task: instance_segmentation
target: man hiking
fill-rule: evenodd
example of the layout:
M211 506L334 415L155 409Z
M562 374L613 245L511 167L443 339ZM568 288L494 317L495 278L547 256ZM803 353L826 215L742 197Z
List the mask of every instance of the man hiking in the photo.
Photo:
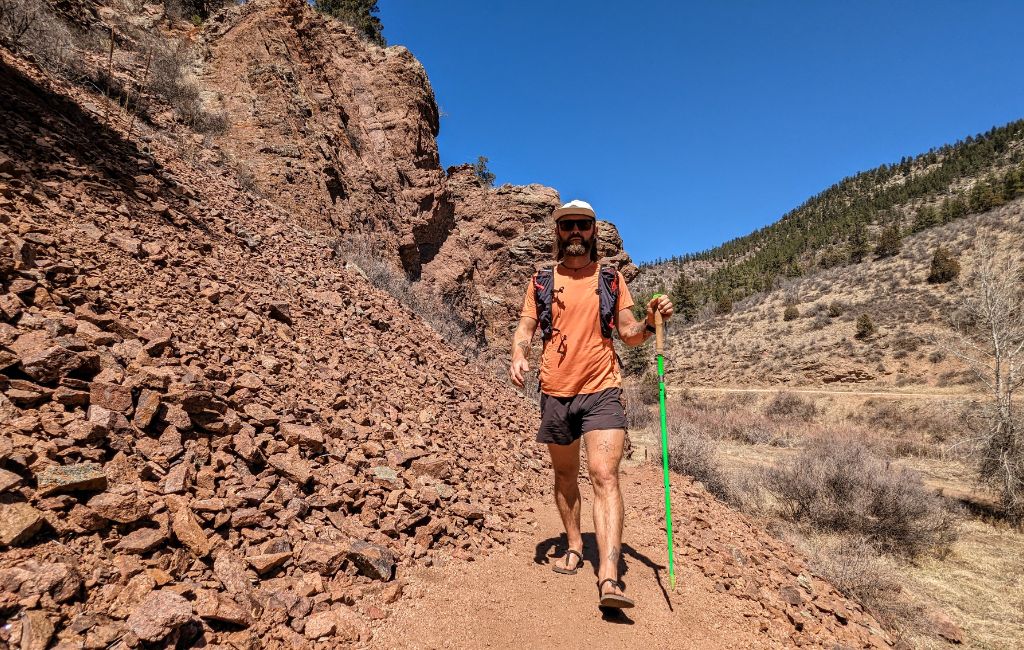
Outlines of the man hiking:
M523 388L532 337L539 324L542 330L543 350L539 373L541 389L541 421L536 440L548 445L555 477L555 502L567 534L568 550L552 569L558 573L575 574L584 562L580 522L581 502L577 479L580 465L580 437L585 441L595 501L593 515L599 552L598 587L601 606L618 608L633 607L634 601L626 596L618 572L623 522L623 502L618 479L627 423L621 400L621 376L611 337L614 326L625 345L638 346L654 333L655 309L667 319L674 312L671 302L664 296L649 301L646 321L636 321L631 310L634 304L622 275L613 268L602 268L598 263L598 229L595 212L588 203L574 199L554 211L556 266L543 268L532 277L525 296L520 322L514 337L510 375L513 384Z

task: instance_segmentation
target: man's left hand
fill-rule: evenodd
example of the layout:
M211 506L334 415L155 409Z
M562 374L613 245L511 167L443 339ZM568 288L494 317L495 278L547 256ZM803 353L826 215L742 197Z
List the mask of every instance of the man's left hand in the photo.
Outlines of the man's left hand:
M661 295L650 300L647 307L647 322L653 326L655 317L655 310L661 314L664 320L668 320L672 315L674 311L673 305L667 295Z

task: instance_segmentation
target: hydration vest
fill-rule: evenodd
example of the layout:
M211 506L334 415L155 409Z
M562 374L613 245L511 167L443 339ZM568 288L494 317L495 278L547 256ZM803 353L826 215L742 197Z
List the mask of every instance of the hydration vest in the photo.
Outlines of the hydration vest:
M611 339L615 321L615 309L619 293L618 276L617 270L612 267L599 267L599 275L598 288L596 292L599 298L599 319L602 336L607 339ZM554 288L554 267L537 271L532 278L539 324L543 340L547 342L551 337L553 332L552 321L552 308Z

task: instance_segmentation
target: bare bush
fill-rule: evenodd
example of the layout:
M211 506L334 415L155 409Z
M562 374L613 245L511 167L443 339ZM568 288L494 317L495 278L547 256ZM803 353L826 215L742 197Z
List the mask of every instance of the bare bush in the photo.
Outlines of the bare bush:
M388 293L421 318L457 350L474 359L480 352L480 342L470 335L471 325L460 320L454 315L459 312L450 305L441 306L421 299L414 290L412 284L401 271L384 259L382 251L375 249L368 239L360 236L352 236L334 241L334 253L367 279L374 286Z
M676 472L689 476L702 483L709 492L723 500L729 500L731 492L726 478L720 467L714 442L701 434L688 423L674 422L670 428L669 468Z
M909 631L919 631L924 623L924 609L910 602L904 594L893 560L879 554L868 539L855 536L829 539L817 544L800 544L815 571L848 597L856 599L887 629L901 635Z
M979 255L974 268L961 287L960 302L951 319L952 335L945 340L945 349L966 364L990 393L989 426L973 440L972 449L978 459L979 478L1000 490L1004 510L1009 519L1018 524L1024 523L1024 426L1014 408L1015 391L1024 384L1024 284L1020 281L1024 274L1024 266L1017 255L999 255L995 242L982 242L977 247Z
M781 423L747 409L733 407L728 399L719 404L705 403L698 405L678 402L671 410L675 419L686 423L714 439L721 440L732 440L746 444L757 445L786 446L806 433L790 423Z
M77 37L72 31L50 8L44 0L0 0L0 41L13 50L32 57L40 67L66 77L74 77L78 75L78 65L79 57L75 56Z
M190 46L184 42L161 39L154 39L151 43L152 59L148 85L149 91L161 97L174 108L177 118L198 133L211 134L224 133L228 127L227 117L224 113L207 111L204 107L199 87L188 72L195 60L195 56Z
M801 397L793 392L779 391L765 408L765 414L774 418L790 418L811 421L817 413L817 408L812 401Z
M656 418L650 406L641 397L641 388L633 381L627 379L624 383L622 394L622 402L627 419L628 426L630 430L642 429L653 423Z
M637 386L637 392L639 400L644 404L649 405L658 404L660 400L660 384L657 373L649 372L642 376Z
M954 519L937 496L927 490L916 473L892 467L890 463L876 456L858 441L834 438L818 441L782 465L765 470L763 486L778 502L783 517L791 521L808 524L817 530L862 535L877 549L914 558L928 551L944 552L956 538Z

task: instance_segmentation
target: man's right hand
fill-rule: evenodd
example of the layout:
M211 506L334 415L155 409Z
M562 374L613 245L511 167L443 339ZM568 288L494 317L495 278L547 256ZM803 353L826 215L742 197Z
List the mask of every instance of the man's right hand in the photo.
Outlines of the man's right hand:
M510 377L514 385L520 388L524 388L524 373L528 372L530 369L528 360L519 358L512 361L510 368Z

